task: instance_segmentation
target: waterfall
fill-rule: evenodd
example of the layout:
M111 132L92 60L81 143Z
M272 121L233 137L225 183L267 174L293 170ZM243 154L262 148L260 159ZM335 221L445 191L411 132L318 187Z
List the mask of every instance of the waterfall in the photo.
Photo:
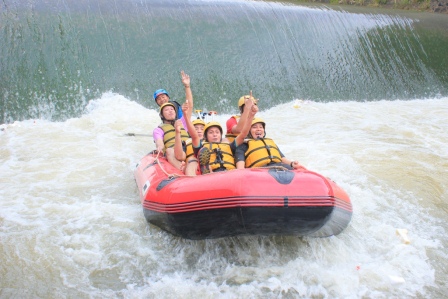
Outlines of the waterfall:
M155 107L151 97L153 90L160 88L166 88L174 98L182 99L183 91L179 79L179 71L184 70L191 75L195 98L202 107L228 113L236 111L235 101L250 90L261 100L263 110L298 98L320 101L365 101L426 98L447 95L448 62L444 57L448 43L447 37L417 30L418 21L412 18L382 14L356 13L332 10L322 6L315 8L268 2L218 1L101 1L88 0L80 1L69 0L50 4L28 0L24 3L17 1L3 1L1 14L0 51L0 98L1 102L0 123L32 118L63 120L81 114L89 100L97 98L105 91L117 92L148 107ZM436 40L438 47L433 49Z

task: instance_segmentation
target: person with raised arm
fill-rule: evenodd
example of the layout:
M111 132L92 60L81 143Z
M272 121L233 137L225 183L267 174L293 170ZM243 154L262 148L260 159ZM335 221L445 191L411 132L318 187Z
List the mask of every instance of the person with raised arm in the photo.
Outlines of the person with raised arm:
M157 89L153 94L153 98L156 104L160 107L164 104L168 102L170 102L174 104L179 119L182 118L183 114L181 109L181 105L176 101L175 100L171 100L168 93L165 89ZM182 69L181 74L182 82L185 88L186 98L186 100L191 100L191 104L192 102L192 94L190 86L190 78L188 74L186 74Z
M247 99L251 99L254 105L258 105L258 100L254 98L251 90L249 95L242 96L238 102L238 106L240 111L240 115L234 115L229 118L226 122L226 138L231 142L241 131L245 124L245 120L247 119L247 114L249 113L249 109L246 109L246 104L245 104Z
M181 137L182 129L182 123L176 123L176 136L174 149L176 158L185 162L184 174L192 176L196 175L198 168L198 161L194 153L192 138L183 141ZM191 132L195 131L201 141L203 139L205 123L202 119L199 118L191 121L191 111L190 106L187 102L182 105L183 114L185 115L186 120L190 120L193 126L193 127L188 128Z
M247 113L245 121L246 125L243 127L241 132L230 142L224 138L222 138L223 134L222 127L218 122L214 121L207 123L204 129L204 141L201 141L197 133L194 128L190 118L186 120L188 129L189 129L192 140L192 144L195 155L199 162L200 169L202 174L206 174L212 172L231 170L236 168L234 157L234 152L238 145L242 144L249 131L251 122L255 115L258 111L258 107L253 103L252 99L247 98L245 104L249 112ZM190 109L187 105L186 109Z
M180 117L175 103L168 100L161 104L159 114L162 121L162 124L157 127L153 130L153 136L156 147L156 151L164 153L170 163L175 167L179 169L182 169L185 163L182 159L177 159L174 149L176 133L176 130L174 126L177 120L180 119L179 123L183 124L181 139L185 142L189 137L186 126L184 114ZM183 71L181 71L181 81L185 88L186 103L192 107L193 107L193 98L190 85L190 77Z

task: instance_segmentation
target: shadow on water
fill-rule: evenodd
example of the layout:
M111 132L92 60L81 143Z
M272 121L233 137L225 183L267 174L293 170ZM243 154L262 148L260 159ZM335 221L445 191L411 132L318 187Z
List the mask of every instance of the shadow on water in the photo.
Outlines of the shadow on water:
M117 92L148 107L155 107L151 98L152 91L161 87L168 89L172 98L182 99L183 93L179 79L179 70L184 69L192 76L195 97L198 104L208 109L228 113L235 111L234 101L251 89L262 101L262 110L300 97L319 101L358 101L406 99L435 97L447 94L448 62L445 54L448 43L448 38L437 30L419 26L421 14L414 17L341 11L265 2L240 2L126 1L66 1L54 4L4 0L1 9L0 84L0 124L31 118L61 120L80 115L88 101L107 91Z

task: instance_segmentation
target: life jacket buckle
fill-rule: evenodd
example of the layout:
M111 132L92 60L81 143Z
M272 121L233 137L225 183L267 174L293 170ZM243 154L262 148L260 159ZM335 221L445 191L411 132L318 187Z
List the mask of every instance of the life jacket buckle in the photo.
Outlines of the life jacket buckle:
M214 151L216 155L215 163L219 163L220 165L220 167L224 167L223 155L221 149L219 148L215 148Z

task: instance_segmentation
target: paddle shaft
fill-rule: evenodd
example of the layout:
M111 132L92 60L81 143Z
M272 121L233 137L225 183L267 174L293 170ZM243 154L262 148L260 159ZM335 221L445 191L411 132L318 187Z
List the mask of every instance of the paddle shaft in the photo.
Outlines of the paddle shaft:
M154 137L150 134L146 134L132 133L127 133L123 136L128 136L143 137Z

